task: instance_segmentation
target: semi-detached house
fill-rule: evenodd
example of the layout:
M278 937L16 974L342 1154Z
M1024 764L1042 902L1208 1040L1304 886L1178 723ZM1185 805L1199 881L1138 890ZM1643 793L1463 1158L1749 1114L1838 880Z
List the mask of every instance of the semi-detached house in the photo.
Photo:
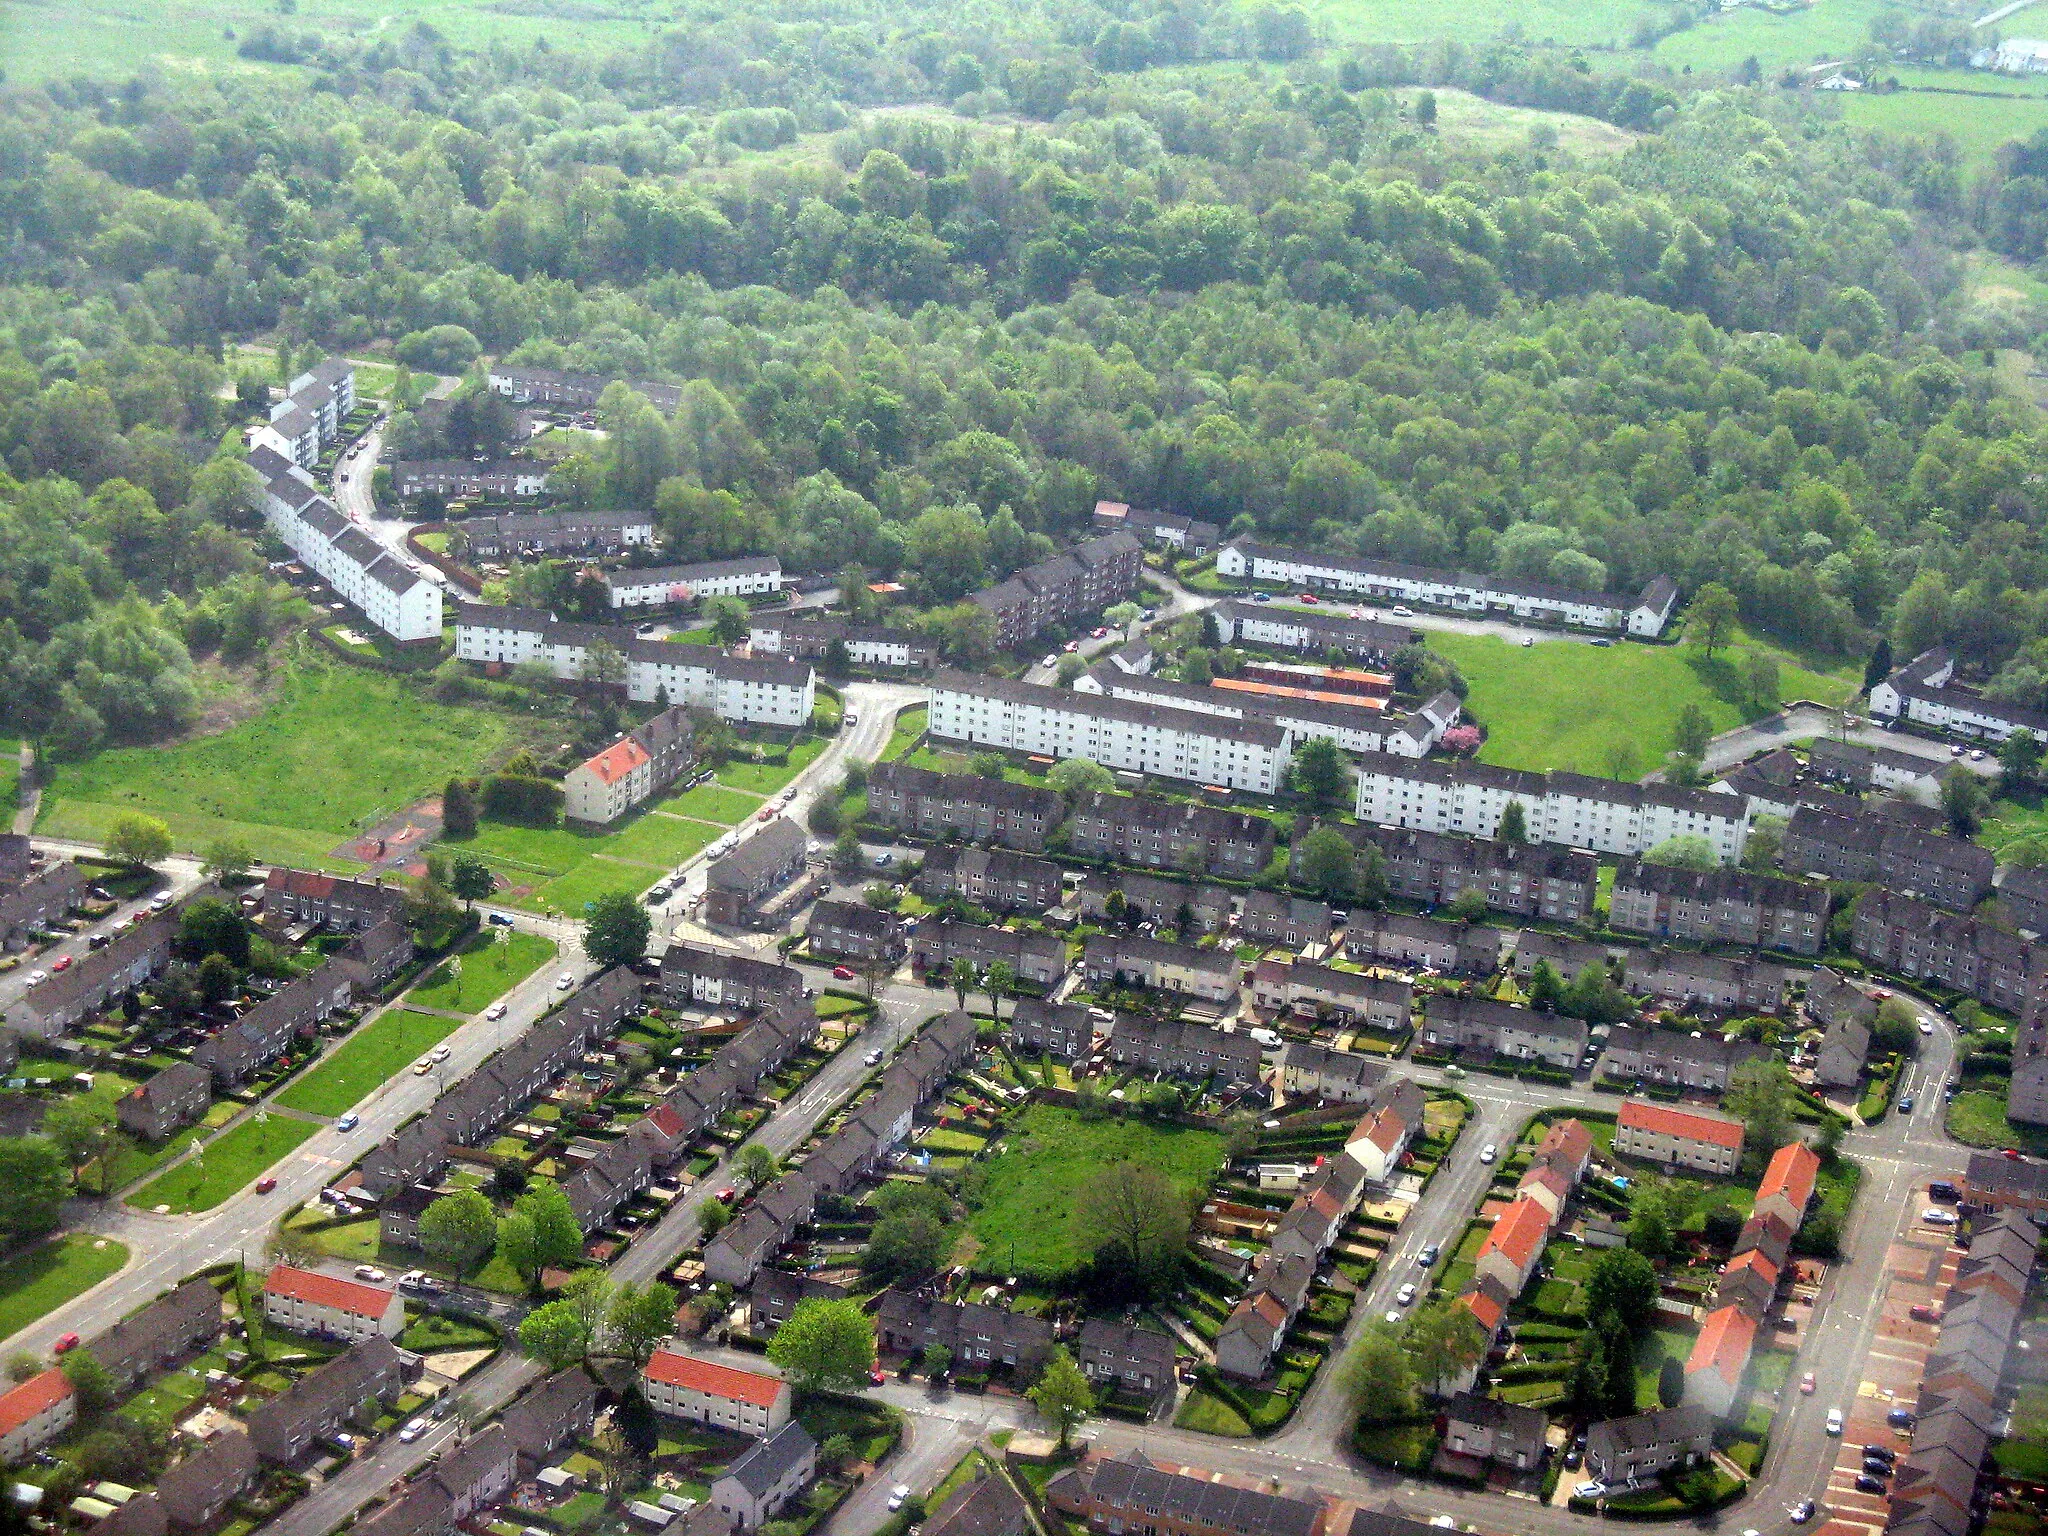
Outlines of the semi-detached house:
M1117 1065L1182 1077L1201 1078L1215 1073L1220 1083L1253 1083L1260 1080L1263 1048L1248 1032L1222 1030L1191 1022L1120 1015L1111 1027L1107 1048L1108 1057Z
M1403 1034L1410 1028L1413 991L1411 983L1300 961L1261 960L1255 968L1252 986L1254 1001L1261 1009L1287 1009L1303 1016L1333 1020L1346 1027L1363 1027L1390 1034Z
M54 1367L30 1378L0 1396L0 1463L17 1464L56 1439L77 1421L77 1397L71 1382L62 1370Z
M1281 787L1290 758L1287 731L1270 721L1244 720L953 671L940 671L932 683L928 728L932 737L1058 759L1087 758L1107 768L1261 794L1271 794Z
M1222 1003L1236 996L1237 966L1233 950L1218 948L1197 948L1134 933L1090 935L1085 941L1082 962L1084 977L1089 987L1136 986L1189 995L1211 1003Z

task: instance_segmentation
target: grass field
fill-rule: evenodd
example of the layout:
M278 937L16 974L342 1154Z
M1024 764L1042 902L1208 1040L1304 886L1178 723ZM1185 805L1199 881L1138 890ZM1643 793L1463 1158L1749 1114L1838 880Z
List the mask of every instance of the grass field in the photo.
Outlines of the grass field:
M714 782L692 788L658 802L657 808L677 815L715 822L730 826L745 820L760 809L763 797L743 793Z
M928 726L928 706L920 704L903 709L895 718L891 737L880 756L882 761L892 761L902 757Z
M1843 121L1864 128L1918 135L1946 134L1956 142L1964 171L1972 174L1990 169L2000 147L2009 140L2027 138L2048 124L2048 99L1991 98L1943 93L1904 91L1887 95L1849 94L1841 102ZM1974 90L1978 75L1957 76L1958 83L1965 79Z
M273 1114L263 1121L252 1117L206 1145L201 1157L173 1168L131 1194L126 1203L144 1210L166 1204L174 1214L212 1209L295 1149L319 1129L316 1123Z
M719 769L716 777L719 784L755 795L766 796L777 793L822 752L826 744L823 739L814 737L800 742L789 751L787 764L779 766L734 761Z
M547 882L534 891L515 899L517 905L537 910L558 912L574 918L582 918L587 903L608 892L620 890L636 895L653 884L662 871L639 864L621 862L607 858L593 858L565 875Z
M455 1018L395 1008L354 1032L337 1050L278 1097L282 1106L311 1114L338 1116L460 1027Z
M1222 1163L1223 1138L1211 1132L1158 1126L1135 1120L1084 1121L1077 1111L1040 1104L1029 1109L1000 1154L987 1164L985 1197L968 1224L992 1264L1010 1274L1061 1275L1079 1266L1086 1257L1077 1243L1072 1217L1081 1191L1095 1172L1122 1160L1157 1169L1190 1190L1205 1188Z
M656 808L628 818L614 831L566 828L534 829L486 821L475 838L450 846L485 859L511 887L504 900L529 909L580 913L583 903L606 889L630 889L636 893L714 841L730 823L712 811L751 811L761 800L712 785L688 792L708 798L690 804L692 810L708 819L691 819ZM667 803L672 810L689 796L677 796Z
M304 661L293 664L276 700L257 717L214 735L165 746L116 749L58 770L37 827L44 834L95 838L120 811L141 810L165 819L179 848L195 852L226 832L243 837L258 862L324 858L361 825L437 791L452 771L474 769L512 741L513 726L494 710L441 707L393 678Z
M1479 758L1496 765L1536 770L1562 769L1608 775L1607 751L1616 742L1629 744L1637 762L1632 778L1660 766L1671 748L1674 726L1687 703L1698 703L1719 732L1765 712L1744 702L1734 661L1743 645L1718 652L1711 664L1696 646L1651 646L1623 643L1607 648L1548 641L1526 649L1494 637L1432 633L1427 643L1456 662L1470 684L1469 708L1489 733ZM1848 672L1820 675L1802 669L1781 653L1780 697L1840 701L1853 685Z
M119 1242L76 1234L46 1241L0 1265L0 1338L5 1338L119 1271L128 1260L129 1250Z
M503 938L495 938L500 930L487 927L465 944L456 958L441 964L406 996L410 1003L462 1013L475 1013L521 981L555 954L555 945L536 935L508 931Z

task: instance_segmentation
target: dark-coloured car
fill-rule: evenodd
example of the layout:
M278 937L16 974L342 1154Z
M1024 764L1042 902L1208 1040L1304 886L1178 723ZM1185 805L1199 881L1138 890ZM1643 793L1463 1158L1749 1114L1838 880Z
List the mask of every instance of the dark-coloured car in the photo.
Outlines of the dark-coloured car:
M1857 1491L1869 1494L1881 1495L1888 1491L1885 1482L1878 1478L1867 1475L1859 1475L1856 1480L1854 1485Z

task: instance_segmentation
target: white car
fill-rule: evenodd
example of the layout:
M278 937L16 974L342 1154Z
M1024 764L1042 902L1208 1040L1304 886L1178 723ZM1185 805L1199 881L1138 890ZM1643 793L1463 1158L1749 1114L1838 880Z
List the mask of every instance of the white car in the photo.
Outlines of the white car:
M446 1062L452 1053L449 1047L444 1045L436 1048L431 1054L430 1059L436 1063Z
M1934 1034L1934 1026L1930 1021L1924 1019L1919 1022L1918 1028L1920 1033L1924 1036L1930 1036Z
M1955 1212L1937 1207L1930 1207L1922 1211L1921 1222L1938 1226L1953 1226L1957 1224L1958 1218Z
M386 1272L375 1266L367 1264L360 1264L354 1268L355 1277L365 1281L382 1282L387 1278Z
M1041 667L1048 668L1056 667L1058 659L1056 654L1049 653L1042 658L1039 664Z
M428 1421L423 1418L416 1418L405 1425L399 1432L399 1439L405 1443L410 1443L418 1439L429 1426Z
M1402 1315L1400 1311L1395 1309L1389 1309L1384 1315L1384 1321L1391 1325L1399 1325L1402 1321Z
M888 1511L898 1511L910 1496L911 1491L908 1485L898 1484L891 1489L887 1504Z
M1490 1165L1496 1161L1497 1155L1497 1147L1490 1143L1483 1147L1479 1155L1479 1159L1483 1164Z
M507 1003L499 1001L486 1010L485 1014L486 1020L496 1020L503 1017L507 1011Z
M48 972L39 969L30 972L27 979L28 985L34 986L48 979Z
M573 972L565 971L559 974L554 988L559 991L567 991L573 986L574 982Z
M1837 1407L1828 1409L1825 1426L1827 1435L1834 1436L1840 1436L1844 1429L1844 1417L1841 1409Z
M1605 1494L1605 1485L1597 1481L1589 1480L1580 1482L1574 1489L1574 1496L1583 1499L1597 1499Z
M1401 1287L1396 1297L1397 1305L1404 1308L1412 1304L1416 1295L1416 1287L1410 1282Z

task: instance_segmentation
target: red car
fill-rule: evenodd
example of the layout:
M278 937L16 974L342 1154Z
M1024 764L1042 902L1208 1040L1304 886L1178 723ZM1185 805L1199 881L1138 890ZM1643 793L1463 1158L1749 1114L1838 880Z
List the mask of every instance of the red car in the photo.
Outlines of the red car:
M878 1368L871 1368L869 1375L871 1384L882 1385L886 1381L885 1373Z
M855 979L856 974L851 968L844 965L834 966L832 973L835 980L847 981Z
M1816 1389L1816 1379L1814 1373L1808 1371L1802 1378L1799 1385L1800 1392L1804 1395L1812 1395Z
M53 973L63 972L72 966L74 956L66 955L59 957L51 966Z
M763 822L767 822L773 819L776 813L775 807L769 806L760 811L757 817L757 821Z
M276 1188L277 1181L274 1176L265 1176L256 1183L255 1192L259 1194L268 1194Z
M1299 596L1299 601L1308 605L1315 605L1319 604L1319 598L1315 595L1311 593L1301 593Z
M716 1198L722 1203L728 1205L732 1204L736 1196L735 1188L728 1187L718 1191Z
M62 1354L78 1347L81 1342L80 1336L75 1332L67 1332L59 1337L53 1347L53 1353Z

